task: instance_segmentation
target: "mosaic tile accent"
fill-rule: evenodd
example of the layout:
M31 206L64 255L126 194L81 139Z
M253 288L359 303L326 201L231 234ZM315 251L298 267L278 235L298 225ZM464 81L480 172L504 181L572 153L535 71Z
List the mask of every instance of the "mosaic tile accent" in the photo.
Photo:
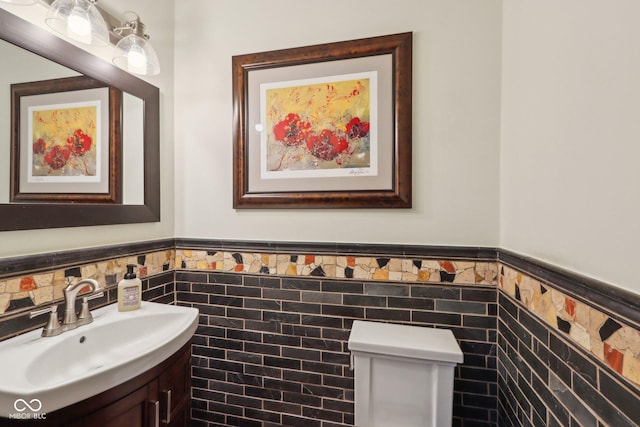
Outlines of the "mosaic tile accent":
M66 285L66 277L71 276L96 279L108 288L115 286L123 277L128 263L137 265L138 277L143 278L174 269L175 250L164 250L143 255L128 256L105 261L90 263L69 268L64 268L0 280L0 314L7 313L27 307L33 307L63 299L63 289Z
M514 427L546 426L551 427L637 427L640 419L640 392L630 382L622 380L618 373L589 355L566 334L557 329L552 328L518 301L504 292L499 291L498 334L498 426ZM613 364L618 356L612 352Z
M599 427L609 425L638 425L626 421L640 419L640 316L636 316L638 303L633 295L626 297L606 292L609 285L586 283L578 276L567 275L504 251L478 256L458 253L455 248L418 248L407 253L403 247L344 246L335 250L324 245L307 244L299 249L288 247L283 249L271 243L238 246L237 242L207 242L194 240L190 251L190 241L154 243L138 251L146 255L126 256L128 248L115 248L119 256L100 262L89 262L93 259L103 259L113 248L99 248L96 256L87 254L83 261L71 265L83 251L71 251L62 257L55 255L56 269L40 269L52 256L46 254L27 259L23 273L18 267L6 269L0 283L0 339L35 328L42 319L28 319L26 309L62 298L62 287L66 275L96 278L110 287L106 304L115 301L115 285L121 279L127 263L136 263L147 287L146 298L159 298L171 303L179 292L181 302L203 304L211 310L205 314L224 323L240 321L259 327L272 327L274 322L290 322L290 316L252 318L255 310L293 311L309 321L338 317L348 318L365 316L382 320L406 322L403 312L416 313L416 321L456 328L459 333L469 334L471 361L502 369L499 382L473 396L474 402L480 406L481 395L499 395L499 402L508 402L500 416L505 425L575 425ZM472 351L480 344L472 328L493 328L497 317L500 355L477 359ZM479 303L487 303L480 294L488 290L476 285L499 288L499 308L489 303L484 317L478 317ZM314 280L323 282L321 290L298 289L299 283ZM209 323L205 328L215 342L221 325ZM367 283L362 296L346 291L359 283ZM433 306L414 306L422 298L434 298ZM380 292L394 292L387 295L387 307L380 306ZM190 289L174 291L174 274L183 278L175 283L176 289L189 283ZM314 325L328 328L327 335L346 326ZM465 382L468 392L485 381ZM320 315L304 311L318 308L308 305L321 304ZM254 278L241 286L236 282L248 276ZM216 294L221 286L226 288L224 297ZM238 306L243 299L255 306ZM333 294L343 294L340 303ZM495 331L487 339L495 342ZM453 295L465 287L463 295ZM313 418L323 418L319 412Z
M502 264L498 286L510 296L519 301L529 310L543 320L552 328L559 331L584 350L640 389L640 326L630 321L617 321L603 310L596 308L516 270Z
M320 277L345 279L435 283L449 283L469 285L496 285L498 273L497 263L492 262L459 261L371 256L353 256L331 255L255 253L177 249L175 261L177 269L198 270L307 277Z

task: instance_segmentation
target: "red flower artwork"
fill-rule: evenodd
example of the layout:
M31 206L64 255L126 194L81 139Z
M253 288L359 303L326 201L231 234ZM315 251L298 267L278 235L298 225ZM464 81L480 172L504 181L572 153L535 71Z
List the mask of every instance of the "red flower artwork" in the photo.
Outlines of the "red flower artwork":
M289 113L286 118L275 125L273 130L276 140L282 142L288 146L296 146L305 141L310 132L311 125L307 122L302 121L298 115L294 113Z
M81 130L83 129L77 129L67 140L67 146L71 152L75 155L80 156L91 149L92 142L92 138L88 135Z
M69 148L63 148L57 145L55 145L49 150L45 153L44 158L45 162L53 169L59 169L63 168L66 164L70 156Z
M359 117L354 117L346 126L346 134L350 139L366 137L369 134L370 124L369 122L361 122Z
M307 147L314 156L323 160L333 160L341 153L342 153L348 149L348 144L345 138L337 135L336 133L327 129L321 131L320 135L311 135L307 140Z
M44 153L46 149L46 145L43 139L39 138L33 145L32 149L34 154L42 154Z

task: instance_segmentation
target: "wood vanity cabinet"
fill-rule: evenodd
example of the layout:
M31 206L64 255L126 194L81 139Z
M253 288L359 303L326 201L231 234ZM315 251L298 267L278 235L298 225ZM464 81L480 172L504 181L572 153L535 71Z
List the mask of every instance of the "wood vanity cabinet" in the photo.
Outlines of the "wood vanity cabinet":
M191 344L188 343L168 359L144 373L123 384L80 402L48 414L46 420L38 421L38 426L79 427L188 427L190 422Z

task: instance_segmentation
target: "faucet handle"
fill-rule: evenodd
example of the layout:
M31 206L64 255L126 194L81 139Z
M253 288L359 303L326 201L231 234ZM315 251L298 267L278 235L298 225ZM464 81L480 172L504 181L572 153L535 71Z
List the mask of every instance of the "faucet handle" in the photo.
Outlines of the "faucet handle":
M75 276L66 276L65 279L67 285L71 285L73 282L75 278Z
M104 292L100 291L102 292L97 292L87 296L83 296L82 299L83 299L80 313L77 318L78 326L93 322L92 314L89 309L88 301L90 300L99 298L104 296Z
M42 332L42 337L49 337L57 335L61 333L62 331L58 317L57 313L58 305L51 305L53 306L38 310L30 312L29 317L32 318L43 314L50 313L49 319L47 324L44 328Z

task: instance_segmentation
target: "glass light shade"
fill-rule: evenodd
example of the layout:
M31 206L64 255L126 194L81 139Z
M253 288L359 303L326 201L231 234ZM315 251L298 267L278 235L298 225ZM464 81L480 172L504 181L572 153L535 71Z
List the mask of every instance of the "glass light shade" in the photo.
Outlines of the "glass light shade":
M142 75L155 75L159 74L160 70L159 60L157 55L150 42L141 36L134 34L130 34L120 40L116 46L113 59L113 63L119 67L131 73Z
M0 0L1 1L5 3L13 4L18 5L31 5L35 4L40 0Z
M82 43L97 46L106 46L110 43L109 36L109 31L106 22L94 4L87 0L55 0L51 5L44 20L48 26L58 33L71 39Z

